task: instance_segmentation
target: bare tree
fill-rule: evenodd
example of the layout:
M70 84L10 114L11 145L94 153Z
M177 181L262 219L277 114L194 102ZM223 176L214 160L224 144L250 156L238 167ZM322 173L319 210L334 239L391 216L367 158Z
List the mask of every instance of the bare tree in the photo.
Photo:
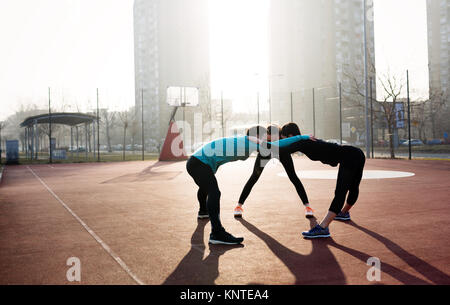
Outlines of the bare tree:
M389 139L390 155L391 158L395 158L394 141L394 133L397 123L397 116L396 105L405 85L405 81L388 72L384 75L380 76L376 78L383 89L380 100L375 96L371 97L374 104L374 111L375 119L380 118L387 126ZM344 71L344 75L351 80L352 86L348 90L349 93L360 97L365 97L365 90L364 77L358 74L359 69L351 69L348 67ZM376 75L374 61L370 61L369 73ZM360 101L357 105L351 105L355 107L363 107Z
M139 117L138 112L137 114L136 109L135 107L131 107L128 114L129 118L129 125L131 136L131 142L133 154L135 151L135 141L137 136L139 132L139 126L137 118Z
M425 143L429 137L436 139L446 131L450 130L450 123L448 119L450 115L449 110L446 106L446 99L449 99L443 91L435 91L430 94L428 99L412 103L411 108L411 124L417 129L418 137Z
M48 140L50 133L50 128L48 124L40 124L38 128L39 144L43 143L43 141ZM61 125L54 124L53 123L51 127L52 135L55 136L61 129ZM41 145L40 145L41 147L43 146ZM50 142L49 145L50 147Z
M35 104L28 104L26 107L22 102L14 114L8 117L5 121L7 126L5 126L4 135L8 138L14 139L18 139L22 145L22 151L25 147L25 129L20 128L20 124L28 117L37 115L47 113L47 110L39 110ZM30 101L26 101L27 103Z
M412 103L411 106L411 124L416 128L417 132L417 138L421 139L421 140L425 141L426 135L426 124L428 120L427 116L426 105L427 105L426 101L422 101L420 102Z
M403 81L399 80L394 76L387 75L385 78L378 78L383 88L383 99L380 101L375 101L381 106L387 123L389 139L390 152L391 158L395 158L394 141L394 130L396 127L397 121L396 104L399 97L402 91L404 85Z
M101 121L103 126L102 126L106 137L108 149L108 152L112 152L111 139L111 131L117 123L117 117L115 112L111 112L107 109L101 109L100 112Z
M445 128L443 128L448 121L448 110L447 113L445 107L447 99L449 98L444 91L439 90L435 90L430 93L430 97L428 101L427 100L429 111L429 117L431 124L431 134L433 139L438 138L438 134L442 134Z
M123 131L123 160L125 160L126 139L126 132L129 125L128 111L124 111L118 113L121 123L122 121Z

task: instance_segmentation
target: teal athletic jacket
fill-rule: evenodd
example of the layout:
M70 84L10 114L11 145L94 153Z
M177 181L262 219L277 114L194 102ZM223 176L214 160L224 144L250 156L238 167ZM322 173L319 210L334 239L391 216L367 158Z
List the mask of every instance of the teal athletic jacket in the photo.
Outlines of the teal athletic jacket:
M247 136L239 136L235 137L231 137L218 139L206 144L195 152L192 156L197 158L202 162L210 166L215 174L220 166L226 163L241 160L246 160L254 152L260 150L260 145L249 140ZM296 136L284 139L274 142L267 142L267 144L273 148L279 148L286 147L301 140L308 140L311 138L307 135L303 136Z

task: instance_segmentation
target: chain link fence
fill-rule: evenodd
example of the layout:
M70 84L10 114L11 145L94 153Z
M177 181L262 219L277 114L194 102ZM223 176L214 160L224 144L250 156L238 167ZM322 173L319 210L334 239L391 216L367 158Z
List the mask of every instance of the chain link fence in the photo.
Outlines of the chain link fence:
M267 94L256 92L237 98L232 96L230 92L222 92L219 98L208 98L202 105L180 109L173 118L178 124L186 153L191 154L203 144L217 138L244 133L245 129L256 124L266 126L270 124L282 125L289 122L298 123L302 134L310 134L329 142L360 147L368 157L385 158L439 158L450 159L450 142L448 136L450 112L448 98L442 96L421 101L411 101L406 98L398 98L394 101L376 99L374 91L369 99L367 119L365 115L365 97L354 93L349 86L338 83L291 91L276 90ZM74 126L52 125L52 162L102 162L144 160L155 160L159 157L167 130L168 124L153 125L133 107L126 111L110 111L105 108L87 114L98 116L99 121ZM6 140L19 139L20 153L20 163L48 163L50 159L50 150L48 125L42 123L36 127L34 136L37 140L34 144L35 150L31 151L26 129L17 132L18 123L8 119L2 125L0 142L4 161ZM366 119L370 129L368 143L366 141ZM155 129L160 129L159 133L155 133Z

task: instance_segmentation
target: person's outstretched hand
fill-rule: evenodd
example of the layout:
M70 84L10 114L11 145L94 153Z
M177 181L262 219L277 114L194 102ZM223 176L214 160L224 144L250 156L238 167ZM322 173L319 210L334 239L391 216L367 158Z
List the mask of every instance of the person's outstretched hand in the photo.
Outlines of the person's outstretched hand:
M312 135L309 135L310 139L310 140L315 141L319 140L314 136Z

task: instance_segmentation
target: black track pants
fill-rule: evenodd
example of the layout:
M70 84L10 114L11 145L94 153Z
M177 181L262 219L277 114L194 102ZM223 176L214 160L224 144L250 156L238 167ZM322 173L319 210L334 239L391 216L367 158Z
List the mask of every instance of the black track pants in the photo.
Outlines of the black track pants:
M211 168L206 164L195 157L190 157L187 163L187 170L189 174L194 180L199 187L197 194L201 210L207 210L209 215L213 234L214 233L224 230L221 224L219 216L220 212L220 199L221 193L218 186L217 180Z
M333 212L337 214L342 210L346 197L348 205L354 205L358 199L359 193L359 186L363 175L363 171L365 163L365 156L361 149L350 146L342 146L342 158L339 169L336 188L335 192L335 196L331 204L329 211Z

